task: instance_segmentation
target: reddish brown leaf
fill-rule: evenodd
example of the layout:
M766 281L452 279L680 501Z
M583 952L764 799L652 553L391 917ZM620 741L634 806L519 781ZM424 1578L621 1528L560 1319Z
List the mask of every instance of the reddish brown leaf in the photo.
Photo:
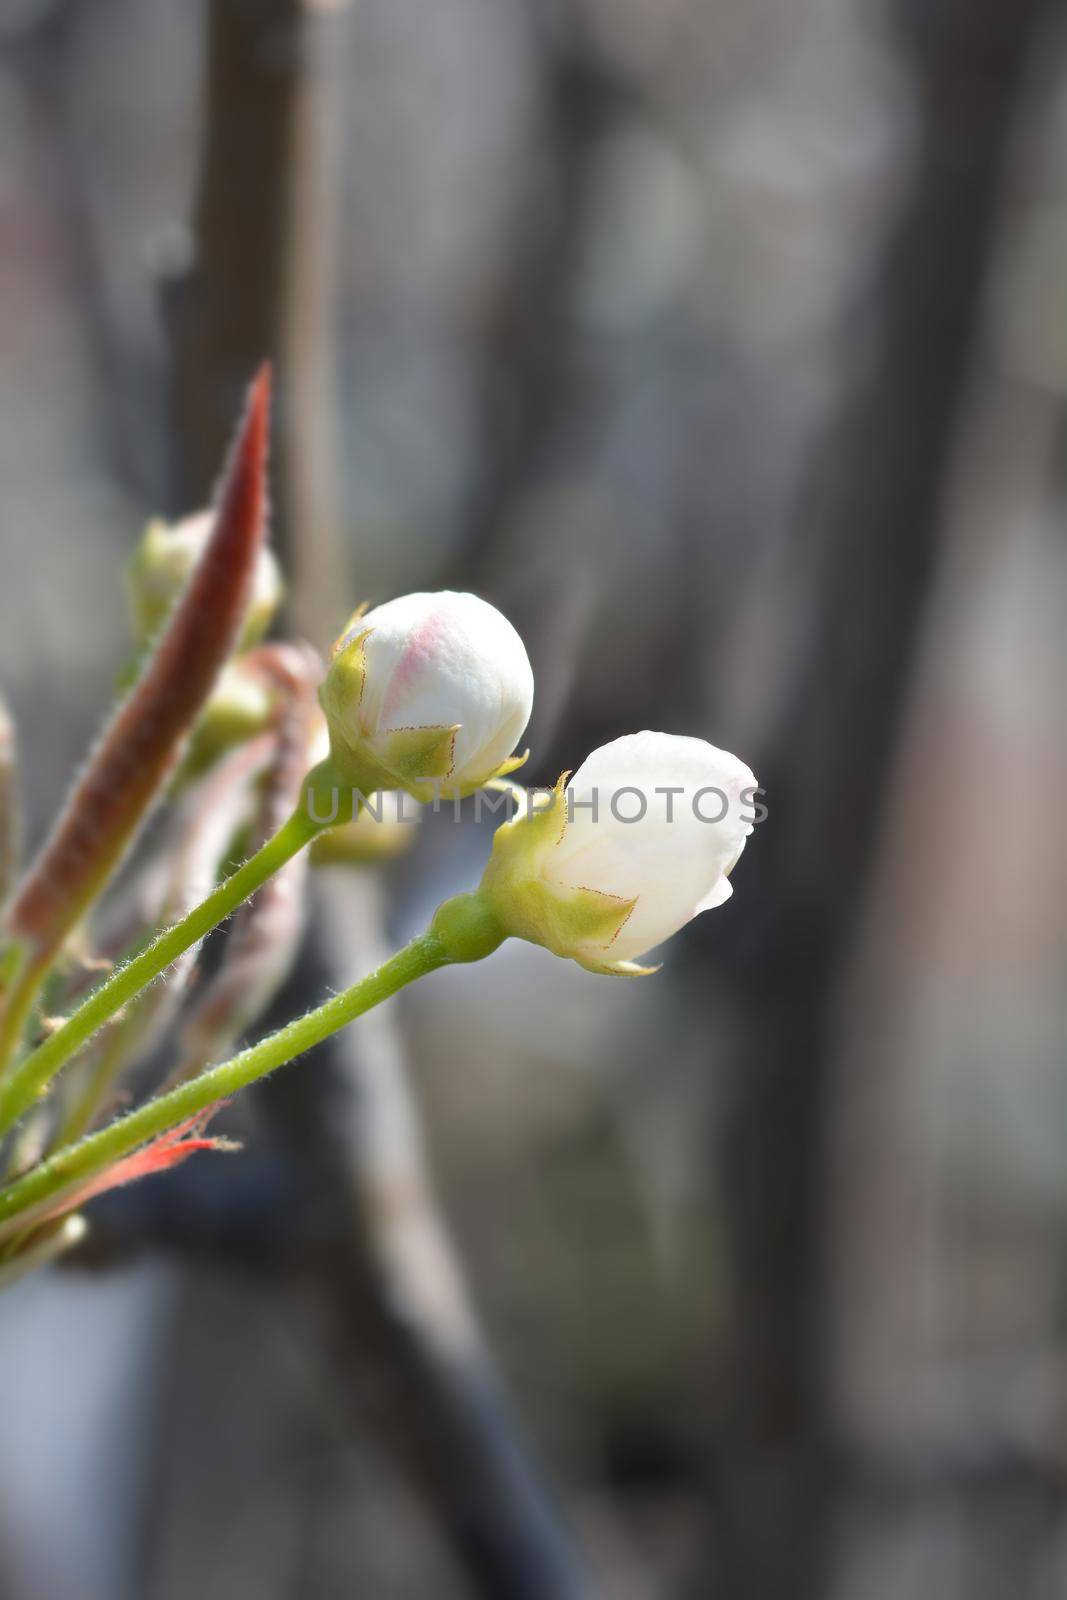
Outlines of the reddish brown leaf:
M267 515L266 474L270 400L270 371L265 365L257 375L218 493L216 519L211 539L133 689L116 711L74 787L51 834L15 896L5 919L11 936L31 946L38 957L55 952L110 877L147 816L239 635L250 596L257 555L264 538Z

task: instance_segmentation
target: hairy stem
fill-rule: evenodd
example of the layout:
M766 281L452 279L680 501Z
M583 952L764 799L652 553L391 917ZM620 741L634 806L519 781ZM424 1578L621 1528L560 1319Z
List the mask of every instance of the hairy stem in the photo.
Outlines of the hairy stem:
M56 1148L66 1146L85 1134L99 1115L118 1078L129 1063L129 1058L141 1032L146 996L142 992L123 1016L113 1020L111 1026L97 1037L95 1056L87 1065L90 1069L82 1082L76 1081L69 1086L74 1091L61 1119L56 1134L50 1143Z
M229 1060L205 1072L55 1155L0 1193L0 1228L20 1214L39 1208L141 1146L287 1063L416 979L454 960L443 941L432 932L419 936L357 984Z
M0 1103L0 1133L7 1132L66 1062L113 1015L153 981L183 953L213 929L304 847L320 828L301 806L268 842L179 923L163 932L134 959L119 968L94 991L61 1027L33 1051L13 1070ZM5 1020L15 1010L16 988L5 1008Z
M49 961L26 949L17 960L8 988L4 991L0 1008L0 1070L12 1059L19 1047L36 999L49 968Z

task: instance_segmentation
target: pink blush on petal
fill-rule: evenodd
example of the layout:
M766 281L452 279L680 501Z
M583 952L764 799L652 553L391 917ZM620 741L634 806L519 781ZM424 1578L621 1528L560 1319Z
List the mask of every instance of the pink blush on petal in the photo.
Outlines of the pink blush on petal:
M442 608L430 613L412 633L402 655L393 671L382 703L380 725L388 728L407 695L429 663L440 654L440 643L447 633L450 619Z

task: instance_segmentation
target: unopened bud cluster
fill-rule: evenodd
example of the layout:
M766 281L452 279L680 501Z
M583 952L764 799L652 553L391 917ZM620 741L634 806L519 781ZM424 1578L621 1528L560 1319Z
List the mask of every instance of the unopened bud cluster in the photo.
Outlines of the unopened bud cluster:
M127 595L137 643L145 647L156 637L185 587L210 538L215 512L207 509L172 524L157 519L150 522L126 567ZM258 553L252 581L252 591L240 647L247 648L264 636L282 599L285 590L277 560L269 546L263 544Z

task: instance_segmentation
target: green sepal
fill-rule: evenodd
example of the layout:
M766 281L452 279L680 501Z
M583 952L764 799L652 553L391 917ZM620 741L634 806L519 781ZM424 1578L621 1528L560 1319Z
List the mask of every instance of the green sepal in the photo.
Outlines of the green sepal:
M525 869L535 869L536 856L546 848L552 848L561 841L567 820L565 788L570 772L563 772L551 793L545 791L532 795L513 785L517 806L515 815L497 829L487 875L516 877ZM497 772L490 781L495 784L505 775Z
M512 755L503 762L490 774L483 780L480 786L486 786L499 780L505 779L508 775L522 767L529 760L530 750L526 749L521 755Z
M495 833L493 853L480 886L500 925L511 934L541 946L594 972L628 976L643 975L654 970L611 960L610 948L633 912L636 900L585 887L567 887L548 881L543 874L544 863L560 842L567 823L565 786L570 773L563 773L550 796L534 798Z
M459 730L459 723L448 727L442 726L402 728L380 735L375 740L376 753L383 768L394 775L393 787L402 787L420 800L431 801L437 792L445 793L445 785L454 768L456 734Z
M509 898L508 925L522 937L542 945L556 954L573 959L591 970L603 970L610 965L610 947L632 914L636 901L585 888L567 888L552 884L539 877L512 883ZM589 957L589 946L604 953L602 960Z
M366 681L366 643L373 629L366 628L343 639L333 655L318 696L329 727L332 757L338 772L347 782L366 787L362 792L403 789L421 801L429 801L444 792L454 764L455 740L459 725L403 728L365 738L358 733L358 718Z
M605 975L631 977L653 976L660 971L662 964L651 966L643 966L632 961L618 961L601 964L586 960L580 960L576 957L577 962L590 972Z
M451 797L447 780L453 764L455 739L459 726L401 729L369 741L350 741L331 724L331 761L341 781L368 797L374 792L403 790L421 802L428 802L440 796Z
M366 677L365 648L371 629L365 629L342 640L334 649L324 680L319 689L319 701L330 728L331 740L335 738L337 729L344 726L361 703Z

